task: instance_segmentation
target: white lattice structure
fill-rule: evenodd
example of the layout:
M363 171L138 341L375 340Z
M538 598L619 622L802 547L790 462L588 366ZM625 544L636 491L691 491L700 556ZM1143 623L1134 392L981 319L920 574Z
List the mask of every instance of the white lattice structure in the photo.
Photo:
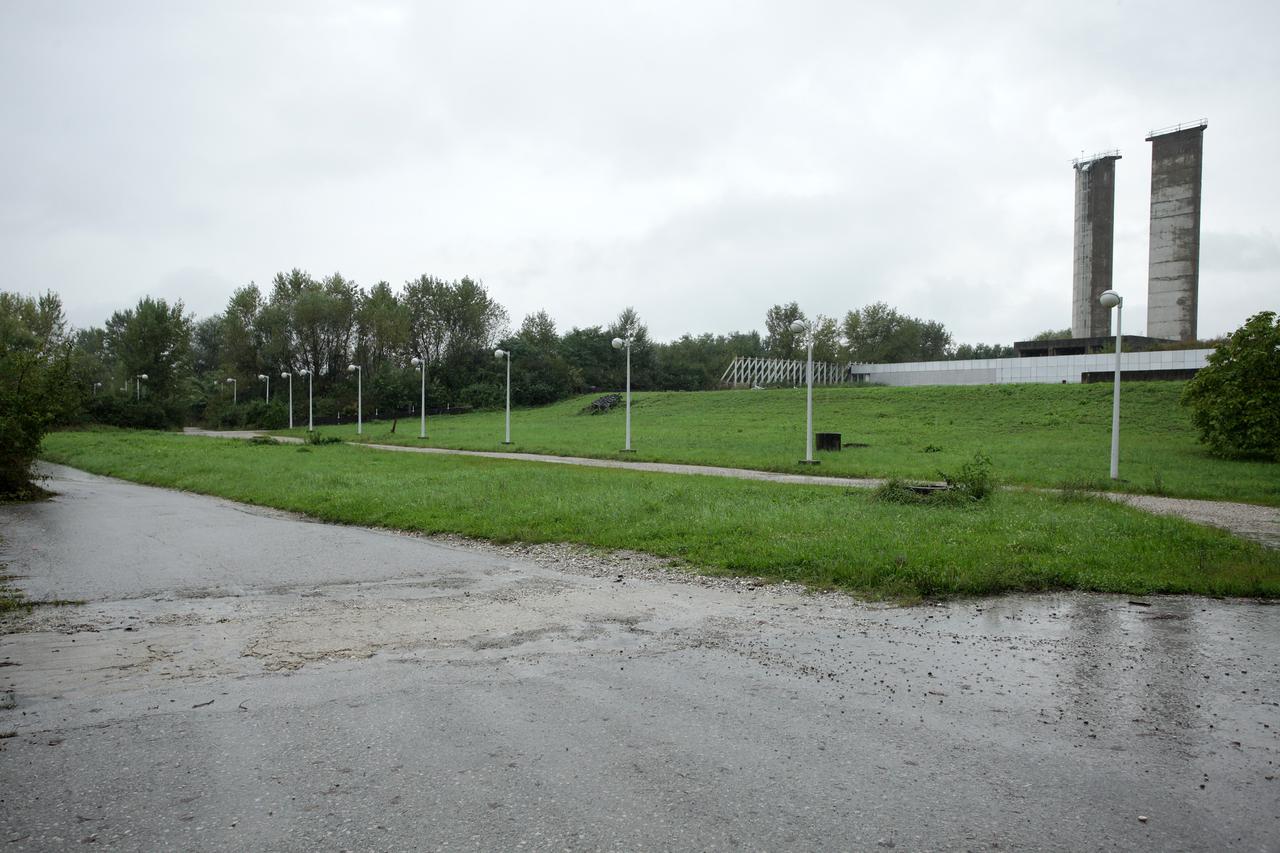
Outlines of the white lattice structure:
M806 360L748 357L736 357L727 368L721 379L721 384L731 387L763 387L773 385L799 386L806 383ZM814 361L814 385L839 385L853 382L858 378L851 374L848 365Z

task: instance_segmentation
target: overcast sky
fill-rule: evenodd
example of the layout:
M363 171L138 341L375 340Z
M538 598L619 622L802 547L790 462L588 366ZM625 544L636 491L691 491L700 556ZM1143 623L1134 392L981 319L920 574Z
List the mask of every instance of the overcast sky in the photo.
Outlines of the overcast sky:
M1150 153L1147 130L1206 117L1199 328L1202 336L1229 331L1258 310L1280 308L1280 4L1167 1L1094 3L610 2L76 2L0 0L0 248L5 290L60 292L74 325L94 325L147 294L183 301L199 317L222 310L233 288L297 266L319 276L338 271L364 285L419 276L479 277L517 322L528 312L546 308L562 328L606 323L631 303L660 340L691 332L760 328L769 305L795 299L807 313L837 315L879 299L915 315L943 321L960 342L1011 341L1070 324L1074 156L1118 147L1115 286L1126 295L1125 331L1145 329Z

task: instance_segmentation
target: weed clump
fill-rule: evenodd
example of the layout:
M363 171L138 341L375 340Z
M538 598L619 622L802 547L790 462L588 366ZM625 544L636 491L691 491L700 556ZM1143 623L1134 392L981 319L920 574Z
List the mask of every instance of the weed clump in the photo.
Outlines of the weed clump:
M899 478L890 478L875 490L874 498L881 502L904 505L959 506L988 501L998 488L998 483L991 470L992 466L990 458L979 451L971 461L964 464L956 475L939 472L944 481L943 485L907 481Z
M342 439L337 436L323 434L318 431L307 432L305 441L309 445L323 446L342 443Z
M992 471L992 460L984 453L978 450L971 461L964 463L957 474L938 473L951 489L975 501L985 501L993 495L998 487L998 483Z

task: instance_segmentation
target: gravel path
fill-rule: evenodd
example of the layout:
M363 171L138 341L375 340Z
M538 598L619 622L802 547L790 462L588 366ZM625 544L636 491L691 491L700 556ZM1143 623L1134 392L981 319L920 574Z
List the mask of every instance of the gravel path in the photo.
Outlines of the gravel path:
M720 477L795 484L864 488L874 488L883 483L883 479L811 476L714 466L617 460L509 452L477 451L375 444L352 442L356 446L385 451L467 456L665 473ZM1238 503L1115 493L1098 493L1107 498L1157 514L1178 516L1196 523L1217 527L1270 548L1280 549L1280 508ZM246 439L265 434L257 431L213 431L188 428L186 434L214 437ZM301 439L276 436L276 441L301 444Z

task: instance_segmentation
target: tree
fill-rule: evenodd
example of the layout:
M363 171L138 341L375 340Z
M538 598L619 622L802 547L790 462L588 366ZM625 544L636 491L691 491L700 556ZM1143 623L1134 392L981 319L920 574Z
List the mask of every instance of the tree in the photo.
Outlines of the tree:
M631 373L631 388L636 389L652 389L656 387L657 367L654 346L649 336L647 326L641 322L638 312L632 306L627 306L604 332L610 347L614 338L630 338L632 342L630 355ZM620 389L625 388L627 367L625 350L610 362L613 366L608 386Z
M979 343L975 344L960 344L951 354L951 358L957 360L991 359L1012 357L1016 355L1016 351L1010 346L999 344L992 344Z
M179 379L189 371L193 318L187 314L180 299L170 306L165 300L143 297L134 308L115 312L106 324L104 340L107 353L122 373L121 380L133 379L140 373L148 376L145 386L147 395L158 400L171 399L179 389Z
M562 345L553 320L544 310L526 316L515 336L501 341L501 348L512 353L512 397L514 403L522 405L544 405L565 397L572 393L580 378L562 354ZM498 360L493 362L492 380L500 396L505 380L505 363Z
M802 334L791 331L791 324L797 320L805 321L806 317L795 301L785 305L774 305L767 311L765 321L766 333L764 344L767 355L772 358L791 359L801 357L797 354L802 348Z
M1253 316L1208 357L1208 364L1187 384L1181 401L1191 409L1193 422L1200 432L1200 440L1211 448L1214 453L1226 456L1262 456L1280 460L1280 319L1275 312L1265 311Z
M60 299L51 292L36 298L0 291L0 437L0 496L22 498L31 496L37 491L32 484L32 469L43 436L51 425L74 410L77 400L70 381L71 348Z
M1039 341L1069 339L1073 337L1072 330L1069 328L1057 330L1052 329L1043 331L1030 338L1033 341Z
M923 320L905 315L883 302L877 302L846 314L843 325L843 331L849 360L862 363L894 363L945 359L949 355L952 343L951 336L940 322Z

